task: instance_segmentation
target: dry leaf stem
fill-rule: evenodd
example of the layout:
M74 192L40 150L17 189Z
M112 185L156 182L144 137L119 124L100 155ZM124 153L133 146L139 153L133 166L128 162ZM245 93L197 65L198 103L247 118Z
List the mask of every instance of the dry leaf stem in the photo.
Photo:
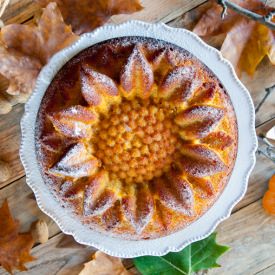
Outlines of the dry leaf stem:
M1 17L2 16L10 1L11 0L0 0L0 19Z
M255 113L257 113L260 109L263 104L271 93L275 91L275 85L272 86L265 89L266 94L264 96L255 109Z
M223 8L223 10L221 16L223 19L227 13L227 9L229 8L240 14L241 14L247 17L263 24L272 30L275 30L275 23L272 22L272 20L275 15L275 10L270 12L266 15L263 16L246 9L230 1L226 0L217 0L217 3L221 5Z

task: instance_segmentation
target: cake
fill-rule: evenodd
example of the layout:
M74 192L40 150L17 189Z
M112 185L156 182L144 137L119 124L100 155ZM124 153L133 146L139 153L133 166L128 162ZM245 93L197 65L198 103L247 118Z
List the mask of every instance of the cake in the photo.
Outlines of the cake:
M93 230L116 237L134 240L159 238L180 230L201 217L215 202L228 182L235 162L238 139L236 117L229 96L217 77L209 69L190 53L175 45L155 39L136 37L123 37L102 42L85 49L66 63L57 74L47 89L41 103L37 118L36 129L36 150L42 176L47 186L61 205L76 219Z

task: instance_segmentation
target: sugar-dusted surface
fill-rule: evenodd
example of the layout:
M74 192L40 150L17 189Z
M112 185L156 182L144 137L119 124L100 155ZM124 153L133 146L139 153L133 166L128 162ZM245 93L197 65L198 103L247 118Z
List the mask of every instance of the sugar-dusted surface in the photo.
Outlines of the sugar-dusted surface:
M226 92L209 69L188 52L172 44L159 40L137 37L124 37L110 40L93 46L81 52L67 63L59 72L48 88L42 101L37 122L37 141L38 157L45 182L66 209L70 209L84 224L103 233L129 239L141 239L154 238L170 234L184 227L199 218L215 201L225 187L234 165L238 138L234 111ZM48 150L51 144L43 145L48 136L63 137L71 142L53 144L54 150ZM222 148L211 146L219 132L225 133L233 142L223 142ZM216 133L216 135L208 137L209 133Z

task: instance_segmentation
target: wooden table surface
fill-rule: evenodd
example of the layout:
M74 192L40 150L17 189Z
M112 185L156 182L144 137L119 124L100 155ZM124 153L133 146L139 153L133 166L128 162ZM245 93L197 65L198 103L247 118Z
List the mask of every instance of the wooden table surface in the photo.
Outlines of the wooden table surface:
M25 174L18 155L20 140L20 120L24 110L24 105L18 103L8 115L0 115L0 158L8 162L12 168L12 174L8 181L0 182L0 206L7 197L13 215L21 222L22 231L27 230L32 222L39 218L45 219L49 227L50 238L47 243L33 248L32 253L37 259L27 265L29 270L23 274L37 275L68 274L73 275L78 273L89 258L94 249L76 243L73 238L62 233L54 221L41 212L36 203L35 197L25 181ZM275 171L274 163L262 155L258 154L256 165L250 178L248 190L244 198L234 209L231 217L217 227L218 241L231 247L230 251L225 254L219 261L222 267L208 272L212 274L275 274L275 218L266 214L262 209L261 200L266 189L268 180ZM205 0L142 0L145 10L132 15L121 15L112 17L111 22L120 22L130 19L139 19L150 22L164 22L171 26L186 27L187 22L193 16L186 17L185 12L192 14L197 7L205 2ZM253 79L243 75L242 80L251 93L256 107L266 94L265 89L275 84L275 66L272 66L264 59ZM27 24L32 21L34 16L37 11L37 7L32 0L11 0L10 4L2 18L5 24L14 23L22 23ZM272 92L256 114L256 127L258 133L263 133L275 123L275 92ZM124 260L125 266L137 273L130 260ZM0 77L0 92L4 90L7 83ZM0 266L0 274L7 274Z

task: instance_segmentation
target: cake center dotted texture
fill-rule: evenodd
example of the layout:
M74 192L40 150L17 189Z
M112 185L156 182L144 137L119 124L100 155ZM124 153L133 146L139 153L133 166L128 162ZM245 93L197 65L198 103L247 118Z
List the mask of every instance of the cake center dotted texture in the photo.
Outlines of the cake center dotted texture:
M131 101L124 100L121 104L111 107L110 111L100 124L98 133L95 141L96 155L102 162L104 167L109 173L111 179L118 179L129 184L137 182L141 183L152 180L155 177L159 177L165 172L169 171L178 140L176 135L177 129L176 124L173 122L174 112L164 105L162 101L144 100L136 100Z
M197 59L185 50L169 43L149 38L125 37L102 42L83 51L73 58L59 71L47 90L42 101L37 119L36 136L37 156L45 183L55 196L57 200L79 220L94 230L117 237L134 240L161 237L181 229L197 219L215 202L228 182L236 157L238 136L235 113L227 93L215 75Z

